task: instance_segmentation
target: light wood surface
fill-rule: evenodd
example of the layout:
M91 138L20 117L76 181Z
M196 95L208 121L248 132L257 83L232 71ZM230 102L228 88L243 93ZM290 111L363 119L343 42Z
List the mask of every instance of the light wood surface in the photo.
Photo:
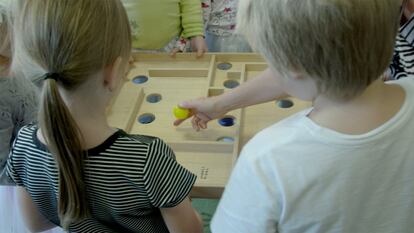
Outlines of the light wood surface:
M258 54L248 54L205 54L202 58L196 59L194 54L177 54L176 58L172 58L167 54L134 54L135 65L130 71L127 79L108 111L109 122L113 126L124 129L127 133L149 135L160 137L171 146L175 153L178 162L197 175L198 178L192 192L193 197L216 198L220 196L227 181L242 146L260 130L294 113L310 106L311 104L294 99L289 99L294 105L289 108L280 108L277 102L270 102L230 112L228 116L235 119L233 126L224 127L216 121L210 122L208 129L203 131L197 132L193 130L189 121L177 127L173 126L174 117L172 113L173 107L184 100L217 95L229 90L231 86L252 79L268 66ZM139 118L145 114L156 117L152 123L144 124L139 122ZM143 83L137 83L141 76L145 76L149 79ZM226 71L219 68L230 68Z

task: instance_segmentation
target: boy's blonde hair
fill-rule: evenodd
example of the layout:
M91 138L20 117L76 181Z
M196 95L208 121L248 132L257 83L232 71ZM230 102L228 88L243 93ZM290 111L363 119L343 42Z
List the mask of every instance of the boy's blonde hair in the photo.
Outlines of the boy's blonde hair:
M112 65L118 57L122 57L125 65L127 64L131 49L131 34L127 17L120 0L14 0L18 5L19 11L14 23L15 52L12 67L13 72L22 71L25 76L39 82L43 85L39 115L39 122L41 130L49 149L57 162L59 181L58 211L61 223L64 228L68 228L71 223L80 221L90 216L86 193L86 188L84 182L83 164L86 154L84 150L81 132L61 96L59 89L70 91L76 89L99 72ZM44 79L46 73L49 73L50 78Z
M345 99L354 97L359 94L370 84L381 76L390 63L394 47L396 35L398 29L400 1L394 0L240 0L238 19L238 30L247 36L255 49L264 55L272 67L283 75L287 75L287 71L298 71L308 75L316 81L319 91L332 98L339 99Z

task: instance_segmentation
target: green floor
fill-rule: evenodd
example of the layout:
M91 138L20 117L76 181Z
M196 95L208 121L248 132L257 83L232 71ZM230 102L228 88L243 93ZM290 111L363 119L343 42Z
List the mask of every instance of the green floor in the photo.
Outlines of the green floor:
M204 224L204 233L210 233L210 222L213 215L216 209L218 202L218 200L214 199L192 199L192 203L194 208L199 212L202 217Z

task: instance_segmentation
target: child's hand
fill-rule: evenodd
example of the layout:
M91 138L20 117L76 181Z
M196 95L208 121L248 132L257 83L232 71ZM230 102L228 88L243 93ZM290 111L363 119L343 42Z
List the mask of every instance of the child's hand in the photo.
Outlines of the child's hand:
M191 48L193 52L197 52L197 57L201 57L204 53L208 51L208 49L205 41L203 37L201 36L196 36L191 38Z
M186 49L188 45L188 39L182 37L181 36L177 42L176 42L175 46L170 53L171 58L172 57L175 57L176 54L179 53L186 51Z
M207 129L207 123L213 119L217 119L221 117L228 112L224 109L220 109L217 104L218 98L216 97L210 97L208 98L202 98L194 100L186 101L179 104L180 107L192 110L191 111L191 115L188 119L192 117L192 120L191 120L193 128L197 131L201 129ZM174 123L175 126L181 125L180 124L187 119L177 119Z

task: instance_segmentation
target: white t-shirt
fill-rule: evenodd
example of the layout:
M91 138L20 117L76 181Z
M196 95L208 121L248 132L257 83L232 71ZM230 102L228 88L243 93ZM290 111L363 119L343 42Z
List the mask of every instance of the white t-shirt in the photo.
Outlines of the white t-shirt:
M230 179L211 224L212 233L256 233L267 232L328 233L332 232L355 233L397 233L414 232L414 79L407 78L392 83L402 85L406 92L405 102L399 112L382 126L363 135L347 135L319 126L305 116L310 110L306 110L292 116L260 132L245 146Z

